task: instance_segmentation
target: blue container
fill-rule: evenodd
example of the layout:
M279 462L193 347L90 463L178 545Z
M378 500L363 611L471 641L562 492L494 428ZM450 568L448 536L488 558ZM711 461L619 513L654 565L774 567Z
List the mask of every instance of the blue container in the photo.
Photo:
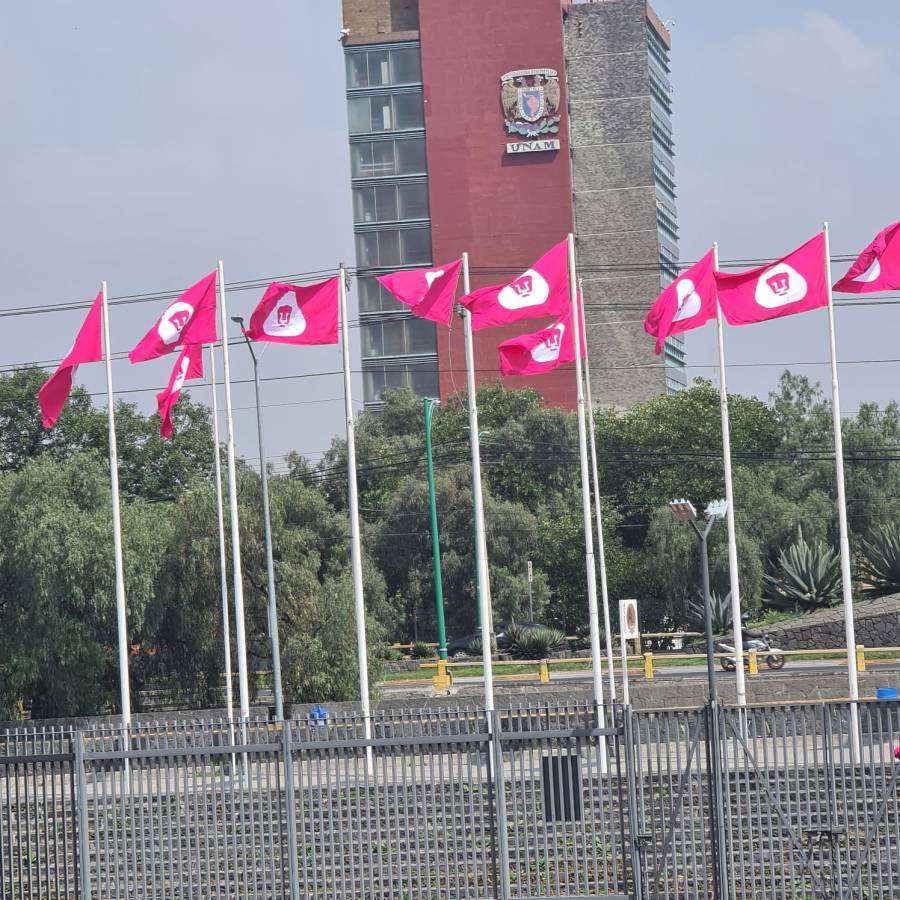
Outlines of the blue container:
M881 701L892 700L898 700L898 688L894 687L883 687L876 689L876 699Z
M326 724L328 717L328 712L326 708L321 705L317 705L311 709L308 716L309 720L312 724L321 725Z

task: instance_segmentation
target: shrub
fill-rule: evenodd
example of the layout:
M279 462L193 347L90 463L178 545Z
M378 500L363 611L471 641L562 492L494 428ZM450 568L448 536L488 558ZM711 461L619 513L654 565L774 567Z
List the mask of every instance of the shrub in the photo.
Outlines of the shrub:
M785 550L780 551L776 574L763 576L767 592L766 603L779 608L800 607L810 609L828 606L840 595L841 589L840 561L838 552L821 541L809 543L803 538L802 530L798 528L798 538Z
M435 650L425 642L417 641L412 644L410 648L410 657L413 659L432 659L436 654Z
M541 659L560 649L565 643L565 635L557 629L543 626L525 628L520 626L512 625L507 630L510 652L514 657L522 659Z
M469 644L467 648L467 655L475 657L480 657L482 654L482 649L483 645L480 637L478 638L474 638Z
M710 603L713 633L718 634L730 632L733 626L731 592L721 595L716 592L711 592ZM687 608L690 624L695 627L701 632L705 630L705 621L704 602L701 594L696 600L688 602Z
M864 590L869 596L880 596L900 591L900 523L891 523L877 528L868 540L862 542L861 576L867 584Z

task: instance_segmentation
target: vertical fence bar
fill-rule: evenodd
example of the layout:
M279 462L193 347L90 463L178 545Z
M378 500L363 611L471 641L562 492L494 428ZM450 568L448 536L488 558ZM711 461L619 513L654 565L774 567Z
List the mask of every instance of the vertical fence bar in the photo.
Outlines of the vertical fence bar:
M500 714L496 711L489 712L492 721L491 740L492 757L494 762L497 837L499 856L499 900L508 900L511 896L509 874L510 865L507 822L505 782L503 767L503 755Z
M624 723L624 732L627 804L632 869L634 882L634 894L635 900L643 900L643 866L637 803L637 785L635 765L633 714L631 706L627 705L622 708Z
M297 835L292 742L292 722L288 718L284 723L282 734L285 781L285 798L286 808L289 866L289 883L291 900L300 900Z
M85 778L84 757L84 739L82 731L76 731L73 736L75 756L74 764L75 768L75 778L78 840L75 861L81 900L91 900L88 837L87 797Z

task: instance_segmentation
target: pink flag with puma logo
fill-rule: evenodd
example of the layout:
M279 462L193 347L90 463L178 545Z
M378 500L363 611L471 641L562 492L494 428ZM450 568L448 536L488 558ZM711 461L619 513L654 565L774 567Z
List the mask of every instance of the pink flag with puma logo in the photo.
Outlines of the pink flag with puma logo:
M863 294L900 288L900 221L883 229L861 253L845 275L833 285L833 290L841 292Z
M217 272L213 271L172 301L154 325L129 354L130 362L135 363L156 358L170 353L180 346L192 344L211 344L217 341L216 320L216 284Z
M551 325L534 333L518 336L503 342L498 347L501 370L504 375L535 375L547 373L575 359L575 346L570 305L564 315ZM585 346L584 335L580 334L581 358L585 357Z
M462 266L462 258L451 263L426 269L403 270L376 277L377 281L400 302L410 307L413 315L445 325L450 323L459 274Z
M203 364L202 359L203 347L199 344L192 344L186 346L178 357L172 371L167 387L157 395L158 412L161 420L160 431L161 436L166 439L172 439L173 429L171 415L174 407L178 400L185 381L191 379L198 379L203 377Z
M322 282L303 286L298 286L280 282L271 283L250 318L249 328L244 333L253 341L306 345L337 344L338 335L339 275Z
M460 303L471 312L473 331L514 323L526 319L563 314L570 303L567 255L567 244L565 240L550 249L530 268L508 283L478 289L460 299Z
M826 306L828 301L825 260L825 237L823 231L795 250L773 263L737 273L714 272L721 310L730 325L745 325L803 312Z

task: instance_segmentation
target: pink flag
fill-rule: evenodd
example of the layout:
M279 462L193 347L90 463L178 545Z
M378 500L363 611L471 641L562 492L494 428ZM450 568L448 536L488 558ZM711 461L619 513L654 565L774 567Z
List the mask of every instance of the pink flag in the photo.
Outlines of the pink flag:
M79 331L71 348L57 369L40 388L39 401L43 418L43 428L50 428L55 424L70 393L75 373L79 364L99 361L103 359L101 330L102 326L102 296L99 292Z
M156 358L170 353L179 346L194 344L213 343L217 340L216 319L216 272L213 271L174 300L129 355L130 362L135 363Z
M503 375L535 375L547 373L568 362L572 362L575 358L574 332L570 305L565 313L553 324L536 332L519 336L503 342L498 347L501 369ZM580 334L581 357L586 356L584 334Z
M844 276L834 284L833 289L837 291L860 294L869 293L900 288L900 221L884 228L862 252Z
M800 247L774 263L735 274L716 272L715 277L719 300L724 315L730 325L745 325L812 310L827 305L828 299L825 264L825 240L823 231Z
M473 331L513 323L524 319L563 314L570 303L568 278L567 249L566 241L562 241L552 248L524 273L507 284L481 288L459 299L461 304L471 311Z
M645 331L656 338L655 354L659 355L668 336L699 327L716 316L716 289L712 250L668 286L655 301L644 322Z
M171 439L173 432L171 417L172 410L179 399L185 380L203 378L202 344L191 344L186 346L179 355L174 366L166 389L157 394L158 411L161 419L160 432L161 436L166 439Z
M251 316L249 327L245 333L250 340L305 345L334 344L338 342L339 275L322 282L305 286L296 286L278 282L271 283Z
M462 266L462 258L449 264L428 269L406 270L376 277L376 280L400 302L410 307L413 315L442 324L449 325L460 271Z

